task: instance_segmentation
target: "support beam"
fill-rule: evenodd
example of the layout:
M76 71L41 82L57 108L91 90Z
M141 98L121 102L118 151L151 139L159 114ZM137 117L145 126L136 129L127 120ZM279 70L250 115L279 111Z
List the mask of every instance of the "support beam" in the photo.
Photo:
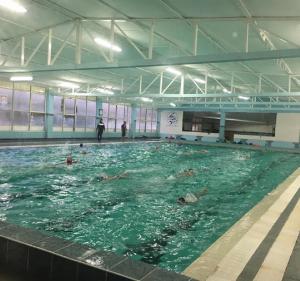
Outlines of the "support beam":
M24 65L25 67L28 66L28 65L31 61L42 45L48 36L49 35L44 35L44 36L36 47L33 51Z
M195 24L194 27L194 36L193 40L194 38L193 43L193 55L195 56L197 55L198 43L198 31L199 27L198 24Z
M76 23L76 40L75 57L75 63L77 64L81 64L81 58L82 40L82 22L79 20L77 20Z
M154 31L155 25L154 21L152 21L150 30L149 41L148 55L148 59L152 59L153 57L153 47Z
M46 105L45 126L45 138L47 138L51 137L51 135L53 128L53 116L54 100L54 96L50 94L49 89L46 89L45 94Z
M137 108L134 104L131 108L131 116L130 123L129 134L129 138L130 138L134 139L136 134L136 129L137 113Z
M225 142L225 127L226 113L223 111L221 111L220 118L219 136L219 140L222 142Z
M51 65L52 53L52 32L53 34L51 27L48 32L48 46L47 61L47 65Z
M179 57L175 57L162 59L121 61L109 64L107 63L90 63L78 65L72 64L57 66L49 66L33 68L18 68L10 67L0 68L0 73L7 73L14 72L18 73L27 72L46 72L57 71L80 70L105 69L109 69L128 68L162 66L178 65L199 64L220 63L235 62L246 61L267 60L283 58L296 58L300 57L300 48L295 49L287 49L267 51L246 52L240 52L215 54ZM60 51L56 57L60 54L61 50Z
M22 37L21 40L21 66L24 66L25 60L25 37Z
M110 33L110 42L111 46L114 45L115 37L115 21L113 20L111 20ZM109 58L110 62L113 62L114 60L114 52L112 48L110 48L109 53Z

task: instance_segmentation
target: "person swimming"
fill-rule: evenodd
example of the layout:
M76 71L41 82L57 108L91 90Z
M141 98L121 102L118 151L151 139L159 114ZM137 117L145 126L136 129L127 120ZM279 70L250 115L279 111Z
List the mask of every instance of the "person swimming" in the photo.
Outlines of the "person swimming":
M98 179L101 181L107 181L119 179L123 179L128 177L128 172L124 172L124 173L118 175L112 176L108 176L107 174L103 174L99 175Z
M189 155L202 154L206 154L210 151L206 150L202 149L204 150L197 150L189 152L182 153L182 155L189 156Z
M196 193L187 193L184 197L180 197L177 199L177 203L182 204L186 204L195 203L203 196L209 191L207 190L209 189L205 188Z
M177 174L176 177L176 178L185 177L189 177L194 176L195 173L193 169L191 168L187 169L184 170L184 171Z
M77 162L75 159L74 161L71 154L69 154L66 159L66 164L68 165L72 165L73 163L77 163Z

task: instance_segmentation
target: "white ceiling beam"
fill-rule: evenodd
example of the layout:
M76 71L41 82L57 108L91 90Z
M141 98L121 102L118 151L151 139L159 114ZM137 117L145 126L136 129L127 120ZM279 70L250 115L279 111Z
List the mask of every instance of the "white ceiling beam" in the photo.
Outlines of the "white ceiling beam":
M45 41L47 39L48 35L46 34L40 41L39 43L33 51L25 63L24 65L26 68L36 54L42 45Z
M134 48L144 59L147 59L146 55L141 50L137 45L137 44L133 42L134 41L130 39L130 38L119 25L115 23L115 25L117 28L123 35L126 39Z
M98 63L88 63L79 65L73 64L50 66L33 67L29 68L23 67L0 67L0 73L9 73L14 72L18 73L27 72L47 72L56 71L79 70L106 69L132 68L143 67L165 66L178 65L208 64L213 63L215 64L220 63L251 61L270 60L284 58L300 58L300 48L295 49L285 49L268 51L244 52L240 52L216 54L200 55L196 56L176 57L147 60L139 60L121 61L109 64L104 62ZM65 44L63 44L55 57L59 55ZM52 65L55 61L53 58ZM68 36L70 36L70 32Z

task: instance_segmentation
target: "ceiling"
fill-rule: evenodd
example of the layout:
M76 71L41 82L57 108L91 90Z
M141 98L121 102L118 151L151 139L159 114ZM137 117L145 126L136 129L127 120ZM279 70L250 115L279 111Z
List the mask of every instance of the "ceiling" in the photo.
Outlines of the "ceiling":
M233 104L236 100L230 96L246 95L253 96L268 95L273 98L278 93L282 94L279 101L300 102L299 97L292 93L299 93L300 81L300 58L265 59L257 52L300 48L300 2L296 0L184 0L39 0L19 0L28 11L24 14L17 14L0 7L0 78L7 81L12 73L25 72L32 74L36 83L66 94L73 92L70 88L61 88L61 82L73 82L81 87L74 92L96 94L96 89L111 86L116 95L106 98L115 101L135 102L142 96L152 98L157 106L163 106L172 101L179 103L185 102L196 103L206 95L213 99L204 102L210 102L224 96ZM226 53L239 54L253 53L257 53L257 59L248 61L237 61L202 63L208 56L215 55L226 57ZM113 52L94 43L94 37L102 37L122 48L122 53ZM184 77L167 72L168 62L181 60L181 64L172 66L182 72ZM185 63L187 57L195 57L194 63ZM196 83L196 79L207 80L206 84ZM49 40L51 44L51 63L49 63ZM48 36L50 28L53 36ZM25 57L22 62L22 51Z

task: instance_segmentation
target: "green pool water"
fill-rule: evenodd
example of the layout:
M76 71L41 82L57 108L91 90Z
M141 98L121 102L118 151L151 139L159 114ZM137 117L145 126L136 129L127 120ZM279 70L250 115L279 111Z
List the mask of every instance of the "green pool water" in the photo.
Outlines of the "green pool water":
M186 145L145 143L131 144L112 144L97 146L85 146L86 155L80 153L80 146L68 146L4 149L0 149L0 219L40 230L49 234L117 253L180 272L190 264L234 223L297 168L300 164L300 155L284 153ZM195 193L205 188L209 190L196 204L180 205L176 202L178 197L185 195L189 192ZM106 181L97 180L98 174L117 175L128 171L128 178ZM69 152L79 162L69 167L63 163ZM179 173L191 167L196 175L189 177L176 177ZM204 148L208 153L197 153Z

